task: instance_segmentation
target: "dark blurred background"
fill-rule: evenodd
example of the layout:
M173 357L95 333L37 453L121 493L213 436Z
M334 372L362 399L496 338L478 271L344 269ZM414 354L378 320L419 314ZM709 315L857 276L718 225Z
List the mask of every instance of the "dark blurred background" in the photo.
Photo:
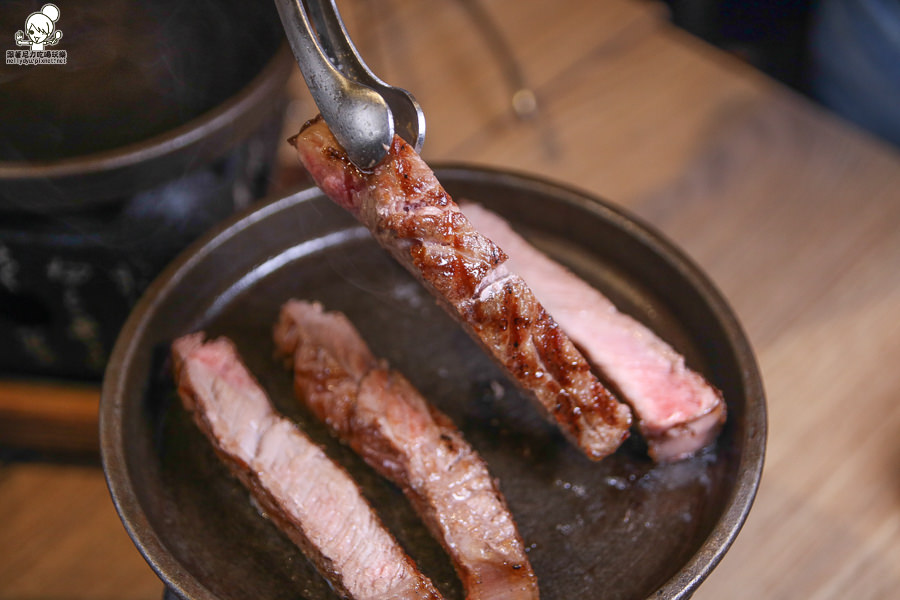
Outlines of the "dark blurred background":
M884 140L900 148L900 0L665 0L671 10L673 23L726 51L740 57L761 70Z
M807 46L815 6L813 0L665 0L672 12L672 20L678 26L729 52L739 56L779 80L801 91L808 92L807 72L809 61Z

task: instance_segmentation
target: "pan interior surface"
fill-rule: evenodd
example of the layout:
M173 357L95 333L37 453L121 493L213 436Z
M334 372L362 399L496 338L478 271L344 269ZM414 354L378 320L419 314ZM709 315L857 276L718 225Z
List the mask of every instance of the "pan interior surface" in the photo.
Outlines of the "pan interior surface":
M293 397L291 375L275 357L271 333L281 304L292 297L322 302L326 309L345 312L377 355L405 374L425 397L450 416L484 458L500 485L525 541L545 600L580 598L686 598L721 558L745 519L760 477L765 434L765 406L756 366L739 326L715 290L687 259L656 234L610 206L582 194L529 178L471 168L447 168L436 172L454 198L477 201L503 215L533 243L611 297L624 310L651 327L686 356L687 362L723 391L730 415L718 443L692 459L669 465L651 464L636 435L612 456L597 464L588 460L545 421L433 299L346 214L312 189L278 200L229 225L180 258L152 287L124 329L105 380L101 413L101 439L107 476L116 505L138 548L171 588L187 598L224 599L337 598L296 547L259 513L240 484L230 476L178 402L169 369L168 346L175 337L197 330L230 337L279 410L293 419L358 481L382 520L448 599L464 596L447 556L424 528L401 493L340 444Z

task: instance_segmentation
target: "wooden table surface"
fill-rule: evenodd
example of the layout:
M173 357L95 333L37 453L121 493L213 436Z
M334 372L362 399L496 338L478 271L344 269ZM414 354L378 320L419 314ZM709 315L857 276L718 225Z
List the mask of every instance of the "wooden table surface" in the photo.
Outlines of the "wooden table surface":
M523 122L510 111L510 76L463 9L464 4L395 0L390 14L375 12L375 2L345 7L353 34L375 70L385 79L414 91L427 112L428 134L424 155L430 161L461 160L537 173L587 190L621 205L656 226L698 262L727 297L747 331L761 367L768 398L769 442L763 480L750 518L728 555L694 597L699 598L888 598L900 593L900 184L900 154L848 126L746 66L669 26L660 5L629 0L580 1L484 0L527 83L539 98L538 117ZM0 465L0 600L161 599L162 585L126 536L109 499L101 469L90 461L12 461ZM72 407L76 423L72 445L90 450L97 389L4 382L0 387L0 440L8 444L28 429L28 406L46 406L45 423ZM288 117L294 130L313 111L301 92ZM48 443L66 439L67 432L57 424Z

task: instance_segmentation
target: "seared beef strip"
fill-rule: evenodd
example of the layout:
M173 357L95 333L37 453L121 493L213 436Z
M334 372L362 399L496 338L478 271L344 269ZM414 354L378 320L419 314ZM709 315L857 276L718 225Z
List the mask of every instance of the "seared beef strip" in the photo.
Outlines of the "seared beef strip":
M539 597L536 579L512 517L502 495L480 456L471 448L448 417L426 402L402 375L376 360L352 324L343 314L323 311L321 305L293 300L283 306L274 335L277 348L287 356L294 372L296 394L309 408L377 471L401 487L436 539L440 541L450 555L465 588L468 600L533 600Z
M594 377L586 360L539 303L523 280L506 268L506 255L495 244L475 230L441 186L424 161L400 138L396 136L385 160L367 174L353 166L321 118L309 121L292 141L303 163L321 189L335 202L349 211L371 231L378 242L423 283L442 305L520 386L549 414L588 457L598 460L613 452L627 436L632 414Z
M667 462L690 456L714 440L725 419L725 406L721 394L700 375L686 366L684 357L640 322L619 311L608 298L561 265L548 258L519 235L499 216L477 204L464 202L461 207L472 224L504 249L509 256L509 266L528 282L535 295L595 367L612 383L631 406L638 421L638 427L648 444L650 454L656 461Z
M333 462L292 423L276 413L265 393L240 360L232 343L224 339L205 342L202 333L180 337L172 347L178 391L185 407L233 474L248 488L263 511L314 563L342 597L358 600L437 600L442 597L384 527L347 473Z

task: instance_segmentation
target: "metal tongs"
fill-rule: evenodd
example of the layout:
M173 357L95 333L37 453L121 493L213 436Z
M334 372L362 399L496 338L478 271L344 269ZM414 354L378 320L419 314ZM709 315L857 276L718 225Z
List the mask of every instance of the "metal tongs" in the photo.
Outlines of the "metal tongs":
M420 151L425 138L425 119L421 107L408 91L386 84L374 75L360 57L346 30L334 0L275 0L288 41L312 96L325 121L354 164L366 171L378 164L386 155L395 133Z

